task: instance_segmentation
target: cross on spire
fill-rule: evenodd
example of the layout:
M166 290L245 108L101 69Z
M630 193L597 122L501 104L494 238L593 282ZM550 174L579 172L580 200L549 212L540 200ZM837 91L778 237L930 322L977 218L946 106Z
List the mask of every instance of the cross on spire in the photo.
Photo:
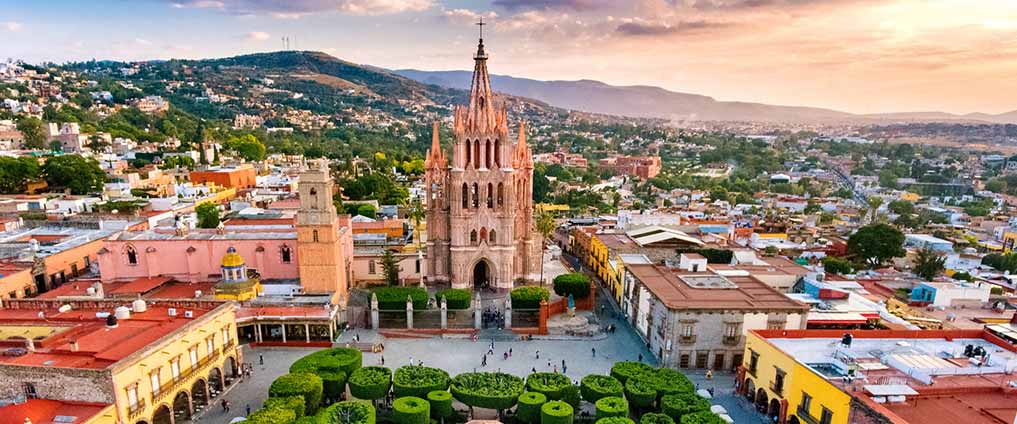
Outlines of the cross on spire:
M479 26L480 39L482 42L483 38L483 25L489 25L483 22L483 17L481 16L478 23L475 24Z

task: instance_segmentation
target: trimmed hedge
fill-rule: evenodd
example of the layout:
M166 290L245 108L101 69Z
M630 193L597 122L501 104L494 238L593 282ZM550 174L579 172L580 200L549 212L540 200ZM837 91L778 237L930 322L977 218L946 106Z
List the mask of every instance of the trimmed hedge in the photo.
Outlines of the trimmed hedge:
M595 402L595 406L596 410L595 415L597 419L609 417L628 417L629 412L628 403L624 398L618 397L605 397Z
M449 310L462 310L467 309L471 306L472 298L472 291L465 289L447 289L436 292L435 295L436 304L440 307L442 295L446 300L446 305Z
M318 415L319 424L375 424L376 420L376 413L375 409L370 403L361 401L349 400L351 401L344 401L333 404Z
M390 286L375 288L372 292L377 296L379 309L382 310L405 310L406 306L407 297L412 299L414 310L423 310L427 308L429 296L426 290L418 287Z
M670 417L662 413L647 413L642 415L640 419L640 424L675 424L674 420Z
M262 409L281 409L290 410L294 412L296 419L305 416L305 401L303 396L297 395L298 396L280 397L270 397L263 404Z
M528 424L536 424L540 422L542 405L547 402L547 398L544 394L537 392L526 392L519 396L518 401L518 405L516 408L516 418Z
M297 419L293 424L320 424L321 422L317 414L314 416L305 416ZM320 415L324 410L318 413Z
M611 367L610 375L623 384L625 384L629 378L633 377L642 376L652 373L656 369L644 363L635 361L624 361L622 362L617 362Z
M546 288L535 286L526 286L513 289L510 294L513 309L539 309L541 300L549 300L549 292Z
M333 348L319 351L312 353L301 358L292 364L290 368L290 373L295 373L301 371L306 371L317 373L322 371L333 372L342 372L348 377L357 369L361 367L362 363L362 352L356 349L350 348Z
M624 395L624 385L617 379L611 376L591 374L584 377L581 381L580 387L583 399L592 403L604 397L620 397Z
M397 397L393 402L392 406L393 410L392 419L396 424L429 424L430 418L430 406L429 402L421 398L413 396Z
M570 273L559 275L553 279L553 284L554 292L560 296L565 297L572 295L574 299L579 299L588 297L590 293L590 282L588 277L579 273Z
M635 378L631 378L625 384L625 396L633 406L641 408L649 408L653 407L657 397L655 386L651 383L641 379Z
M718 415L710 411L702 411L685 415L681 418L680 424L726 424L726 422Z
M538 392L543 394L550 400L562 400L562 390L566 387L573 385L569 378L563 374L544 372L537 372L529 375L526 380L526 387L528 391Z
M596 424L635 424L633 420L627 417L604 417L606 418L601 418L596 421Z
M683 374L673 369L665 368L660 368L655 371L650 379L655 384L658 395L658 400L665 395L680 394L692 394L695 390L695 384Z
M693 393L686 393L684 394L676 394L663 396L660 403L661 408L661 412L667 415L677 422L684 416L690 414L703 411L710 411L710 403L705 399Z
M323 391L323 382L321 378L314 374L306 372L299 372L281 376L273 381L269 389L269 397L279 397L302 396L305 402L305 411L304 415L313 415L317 410L321 402Z
M414 396L420 398L426 397L429 392L440 390L442 391L447 390L450 383L450 378L448 373L442 369L410 365L398 368L395 372L393 382L394 393L396 397Z
M518 397L523 393L524 383L522 379L510 374L490 372L462 373L453 378L450 385L450 391L455 398L467 406L501 410L508 409L515 405Z
M384 398L388 394L392 379L392 375L389 368L377 366L363 367L353 372L348 381L351 394L358 399L368 400L372 400Z
M291 423L297 419L297 418L293 411L288 409L276 408L269 409L267 408L263 408L251 413L244 422L250 424L270 424Z
M344 372L340 371L331 372L323 370L316 373L323 380L323 394L326 399L334 401L338 400L345 392L347 376Z
M436 419L447 418L453 415L454 411L452 404L452 394L444 390L435 390L427 394L427 399L430 404L430 408L431 416Z
M571 384L561 389L561 400L565 402L570 404L574 408L578 409L581 403L582 399L579 387Z
M574 410L572 406L562 401L551 401L544 403L541 407L541 417L540 424L572 424Z

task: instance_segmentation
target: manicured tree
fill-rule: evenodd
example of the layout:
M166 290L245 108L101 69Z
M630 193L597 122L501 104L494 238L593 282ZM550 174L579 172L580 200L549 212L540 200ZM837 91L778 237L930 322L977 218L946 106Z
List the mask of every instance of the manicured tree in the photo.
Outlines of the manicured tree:
M400 397L394 400L392 405L393 409L392 420L397 424L428 424L430 420L430 404L426 400L413 396L408 396L404 397Z
M687 394L667 395L661 399L661 412L667 415L677 422L685 415L697 412L710 410L710 403L705 399L692 393L685 393Z
M339 371L343 372L347 378L357 369L362 366L362 352L356 349L350 348L333 348L314 352L299 359L290 366L290 373L294 373L300 371L306 371L314 373L321 371L328 371L332 372Z
M596 424L635 424L633 420L627 417L607 417L601 418L596 420Z
M561 400L571 405L574 409L578 409L581 403L582 399L580 390L578 386L571 384L561 389Z
M611 396L616 397L620 397L624 395L624 386L619 380L611 376L591 374L584 377L581 381L580 387L583 399L592 403L602 398Z
M394 375L393 384L394 393L396 397L413 396L423 398L430 392L439 390L443 391L447 390L450 382L450 378L447 372L442 369L410 365L401 367L396 370Z
M361 401L344 401L333 404L318 415L318 424L375 424L376 418L376 412L374 407L369 403Z
M625 396L634 408L639 409L645 409L653 407L657 397L655 385L645 380L637 378L631 378L625 384Z
M262 409L281 409L290 410L294 412L296 418L302 418L305 414L305 401L303 396L278 397L270 397L263 404Z
M653 372L654 368L642 362L630 361L623 361L621 362L617 362L612 366L610 374L613 377L623 384L625 384L629 378L649 374Z
M546 288L533 286L517 287L510 292L510 296L512 303L513 309L539 309L541 301L545 301L549 299L549 292Z
M476 407L499 410L499 417L502 411L514 406L519 396L524 392L524 381L519 377L504 373L480 372L459 374L451 380L450 391L454 398L471 408Z
M726 424L726 422L718 415L710 411L701 411L685 415L681 418L680 424Z
M535 424L539 423L541 414L541 406L547 402L547 398L544 394L537 392L525 392L518 399L518 405L516 409L516 418L528 424Z
M664 414L660 413L647 413L642 415L640 419L640 424L675 424L674 420L670 417Z
M347 375L341 371L331 371L321 370L316 373L323 381L323 394L325 399L332 402L337 401L345 394Z
M292 410L280 408L263 408L251 413L244 422L250 424L267 424L290 423L298 419Z
M658 402L663 395L693 393L695 390L695 385L683 374L673 369L665 368L655 370L651 379L655 386L657 392Z
M618 397L604 397L595 402L596 411L595 415L597 419L609 417L628 417L628 403L624 398Z
M364 367L353 372L348 381L350 392L355 398L366 400L375 400L384 398L388 394L391 384L392 378L390 369L378 366Z
M313 415L320 405L323 393L323 383L321 378L314 374L304 372L282 375L274 381L273 381L269 389L269 397L279 397L302 396L305 402L305 415Z
M526 380L526 386L527 390L544 394L550 400L562 400L562 395L561 390L572 385L570 379L563 374L544 372L537 372L529 375Z
M445 289L435 293L436 304L440 304L441 297L446 297L447 307L450 310L461 310L468 309L472 302L472 291L465 289Z
M443 421L453 415L454 411L452 404L452 395L448 391L442 390L437 390L427 393L427 399L430 404L431 417Z
M554 292L560 296L565 297L572 296L577 299L588 297L590 292L590 284L589 279L586 275L578 273L570 273L560 275L554 278L553 283Z
M551 401L544 403L541 407L541 417L540 424L572 424L573 420L573 414L574 410L572 406L562 401Z

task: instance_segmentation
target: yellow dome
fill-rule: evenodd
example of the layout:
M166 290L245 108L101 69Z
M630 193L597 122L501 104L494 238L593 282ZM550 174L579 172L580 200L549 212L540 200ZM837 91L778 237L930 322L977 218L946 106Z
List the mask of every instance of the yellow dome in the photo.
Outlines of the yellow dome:
M245 263L243 259L236 251L233 247L227 249L227 254L222 257L221 266L226 267L234 267L243 266Z

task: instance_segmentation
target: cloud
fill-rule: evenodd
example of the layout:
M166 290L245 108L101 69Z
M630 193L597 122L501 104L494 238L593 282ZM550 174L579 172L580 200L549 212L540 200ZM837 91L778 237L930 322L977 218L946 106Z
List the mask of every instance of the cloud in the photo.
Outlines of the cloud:
M750 9L773 8L803 7L836 4L871 2L875 0L677 0L675 3L679 6L702 10L737 10Z
M0 27L1 26L8 31L12 32L16 32L22 30L23 26L20 22L12 21L8 21L0 23Z
M578 11L586 11L604 8L613 4L608 0L494 0L493 5L510 10L531 9L564 9Z
M442 11L441 18L449 22L464 24L472 24L477 22L481 17L488 20L492 20L498 16L498 14L494 12L477 12L467 9L460 9L450 9Z
M281 19L294 19L309 15L322 13L337 12L355 15L378 15L409 12L419 12L431 8L434 4L434 0L281 0L224 0L220 1L200 0L176 0L171 2L172 6L178 8L193 8L218 9L228 13L243 15L265 15Z
M254 41L261 41L268 40L271 36L269 33L260 31L253 31L247 33L245 37L247 40Z
M617 26L616 31L624 35L631 36L659 36L683 33L697 32L710 29L729 27L731 24L723 22L715 22L703 20L685 21L680 21L675 23L665 22L648 22L640 20L633 20L623 23Z

